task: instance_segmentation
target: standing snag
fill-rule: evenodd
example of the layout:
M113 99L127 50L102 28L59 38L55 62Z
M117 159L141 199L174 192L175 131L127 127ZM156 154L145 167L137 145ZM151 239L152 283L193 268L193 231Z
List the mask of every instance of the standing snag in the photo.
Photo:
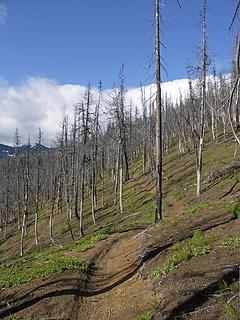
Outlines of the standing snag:
M162 113L161 90L161 64L160 57L161 59L160 52L160 19L159 4L159 0L156 0L155 17L156 29L155 48L156 70L156 205L155 222L159 222L162 218L162 173L163 169L162 156Z

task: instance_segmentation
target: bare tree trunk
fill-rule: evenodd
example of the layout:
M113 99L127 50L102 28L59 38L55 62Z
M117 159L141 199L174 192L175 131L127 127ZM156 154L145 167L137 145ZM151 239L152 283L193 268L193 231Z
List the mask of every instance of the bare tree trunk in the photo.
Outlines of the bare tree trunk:
M53 237L53 217L55 204L56 196L56 190L57 182L57 178L55 177L53 181L52 194L51 207L49 219L49 236L52 243L56 243L56 242Z
M86 164L87 158L86 149L88 140L89 128L89 113L91 94L90 90L90 86L89 85L85 93L86 97L86 109L82 103L82 115L83 135L83 156L81 168L81 183L80 204L80 217L79 221L80 235L82 237L84 237L83 226L83 211L85 192L85 178Z
M214 141L216 140L215 131L215 120L214 109L212 106L211 111L211 119L212 117L211 123L212 137Z
M118 184L119 170L120 154L120 142L118 145L116 160L115 173L115 177L114 194L114 203L116 206L117 202L117 198Z
M102 169L101 167L102 171L102 198L101 196L102 202L102 209L104 206L104 193L105 181L105 177L104 168L105 170L104 165L104 150L102 150L101 165Z
M153 134L153 115L154 113L152 109L153 109L152 94L151 87L150 89L150 93L149 110L149 117L148 130L149 140L148 161L148 169L150 172L150 179L154 178L153 177L153 171L157 171L155 170L154 151L154 146L155 144Z
M120 160L121 158L120 162L119 179L120 183L119 190L119 198L120 212L122 213L124 212L123 205L123 162L122 155L121 153Z
M61 214L63 209L62 206L62 186L61 177L62 179L61 171L60 171L58 184L57 193L57 214L59 215L61 211Z
M146 105L145 92L145 87L144 89L141 85L141 99L143 111L143 123L142 134L143 152L143 174L147 173L146 172L146 156L147 151L146 148L147 132L146 128L147 124Z
M207 61L207 50L206 29L206 18L207 4L207 0L204 0L203 10L202 15L202 69L201 82L202 88L201 99L200 120L200 129L199 140L198 153L196 165L197 185L197 197L199 197L201 192L201 177L202 169L203 147L205 118L206 98L206 83Z
M24 237L25 233L26 217L26 213L27 209L25 203L24 205L24 209L23 218L21 232L20 247L20 256L22 256L24 251L23 249ZM26 202L26 198L24 200L24 202ZM25 198L26 196L26 195L25 193Z
M18 218L18 229L20 232L21 226L21 205L20 188L20 174L19 157L19 153L20 139L18 129L16 129L14 139L15 152L16 162L16 177L17 197Z
M6 210L5 218L5 222L4 235L4 239L6 238L7 234L8 227L9 213L10 213L9 206L10 189L10 163L9 165L10 160L8 157L7 161L6 176L7 180L6 193L6 203L5 212Z
M69 153L68 136L68 118L64 118L62 131L63 130L62 136L63 140L63 161L64 167L66 190L66 196L68 211L67 216L68 214L69 219L72 219L72 213L71 194L70 183L72 183L68 180L70 179L69 174L69 161L68 157L69 157L68 151Z
M92 181L91 188L92 186L91 195L91 204L92 216L92 220L94 224L96 223L95 216L96 201L95 194L95 182L96 184L95 177L95 173L93 169L92 176Z
M157 89L156 96L156 204L155 223L160 221L162 218L162 169L163 171L162 164L162 114L161 91L161 74L160 51L160 23L159 4L159 0L156 0L156 46L155 50L156 58L156 91Z
M24 240L25 235L26 237L27 226L28 208L29 192L30 174L29 160L30 152L30 138L29 136L28 145L28 149L27 154L26 173L24 191L24 209L22 225L21 233L20 246L20 255L22 256L24 252L23 246Z
M227 127L226 115L222 113L221 118L222 118L223 126L223 132L224 140L226 140L226 125Z
M240 109L239 111L240 107L240 83L238 83L236 95L236 105L235 103L236 109L236 131L239 131L240 129Z
M235 91L237 92L236 99L236 104L238 104L239 100L239 96L240 78L240 35L238 35L236 53L235 65L236 71L236 77L233 88L232 88L229 100L228 107L228 112L230 124L233 134L235 138L239 145L240 145L240 140L237 135L235 128L234 130L233 120L232 122L231 112L233 101Z
M35 224L34 228L35 232L35 244L38 245L39 243L38 226L38 222L39 206L40 188L40 172L41 158L40 151L38 151L37 160L37 186L36 197L35 202L36 200L35 217ZM38 141L39 147L41 146L41 142L42 134L40 127L39 130Z
M84 196L85 186L84 184L85 174L84 170L85 172L85 165L82 166L81 175L81 190L80 207L80 217L79 221L80 235L82 237L84 237L83 226L83 212ZM82 161L85 162L85 160Z
M74 119L72 131L72 159L71 163L72 169L71 175L72 173L71 180L71 190L70 190L72 202L71 200L71 213L73 209L73 202L75 198L76 179L76 169L78 165L77 166L76 152L76 145L77 127L77 110L78 112L77 106L75 106L74 113ZM75 215L77 218L76 214L76 210L75 213ZM71 220L71 217L70 218Z

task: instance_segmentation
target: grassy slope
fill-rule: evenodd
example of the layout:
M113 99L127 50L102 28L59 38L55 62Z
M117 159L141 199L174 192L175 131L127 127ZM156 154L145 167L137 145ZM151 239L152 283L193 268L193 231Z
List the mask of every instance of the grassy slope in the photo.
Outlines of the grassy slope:
M76 241L72 242L66 221L66 212L54 216L54 232L55 238L64 248L59 248L49 245L47 223L48 225L48 209L44 208L41 213L39 225L40 239L40 245L37 249L34 243L34 230L33 217L30 217L30 227L25 243L25 256L21 258L17 257L19 249L19 232L11 229L6 240L0 237L0 249L1 261L4 265L0 277L0 287L16 285L35 278L44 276L67 269L84 270L84 261L79 262L66 256L67 251L80 253L92 247L94 243L107 238L112 233L127 228L152 224L154 220L155 196L154 180L150 181L150 175L141 173L142 160L140 156L130 167L130 174L131 178L124 186L124 215L120 214L118 205L113 205L113 183L110 178L105 181L105 206L96 212L96 226L91 223L90 199L86 199L84 220L87 237L81 240L78 235L78 224L75 220L71 222ZM230 196L219 199L223 194L229 190L236 180L240 178L240 173L227 174L223 179L203 184L205 190L198 200L195 196L195 161L194 154L186 154L179 157L175 146L171 148L168 155L164 157L164 218L163 223L171 221L173 227L177 227L178 222L183 215L196 215L201 212L207 214L209 210L220 210L239 211L237 205L238 199L236 193ZM226 142L221 137L217 143L210 141L206 143L204 152L203 175L203 181L212 171L221 170L232 164L240 164L239 155L233 160L234 148L233 138L229 137ZM110 227L104 228L98 231L99 227L114 223ZM97 189L101 191L101 182ZM139 214L131 216L134 212ZM210 140L208 135L205 140ZM237 184L236 190L240 188Z

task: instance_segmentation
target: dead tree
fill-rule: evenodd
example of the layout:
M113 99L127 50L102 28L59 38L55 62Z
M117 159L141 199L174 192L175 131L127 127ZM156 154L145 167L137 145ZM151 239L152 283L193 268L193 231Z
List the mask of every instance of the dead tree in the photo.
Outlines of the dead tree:
M197 183L197 197L199 197L201 192L201 182L202 164L203 154L204 132L205 120L206 98L206 79L208 64L207 46L206 25L207 4L207 0L204 0L203 7L201 14L202 36L202 47L201 58L202 62L201 69L201 99L200 114L199 137L199 143L197 153L196 165Z
M35 244L37 245L39 244L38 225L39 206L40 188L40 175L41 157L41 151L40 151L42 139L42 133L40 128L39 127L38 140L38 147L39 149L37 153L37 182L36 193L36 197L35 202L36 200L35 215Z
M53 220L54 212L56 197L57 179L57 177L52 177L52 193L50 209L49 220L49 236L50 240L53 244L57 244L53 236Z
M121 149L122 149L125 166L125 181L129 181L129 164L128 160L127 143L127 128L126 124L125 103L125 94L126 92L124 80L124 65L122 65L119 76L119 81L120 81L118 97L117 102L117 119L119 131L119 135L121 143Z
M92 183L91 190L91 199L92 219L94 224L96 223L95 218L95 213L97 206L97 192L96 188L97 182L98 160L99 144L99 112L101 104L102 96L102 83L101 80L99 83L99 87L98 100L95 107L94 117L92 134L93 138L92 163L92 180L91 185Z
M20 139L18 129L16 129L14 139L15 154L16 162L16 176L17 200L18 221L18 230L20 230L21 218L21 206L20 187L20 164L19 153Z
M155 16L156 30L155 49L156 71L156 204L155 223L159 222L162 218L162 173L163 169L162 154L162 114L161 91L161 72L160 49L160 19L159 4L159 0L156 0Z
M27 154L26 159L25 170L24 189L24 210L23 215L21 232L20 245L20 255L22 256L24 252L24 246L23 248L24 242L24 238L26 235L27 227L27 223L29 208L29 196L30 176L30 138L29 136L28 143Z
M142 84L141 86L141 101L143 112L143 118L142 135L142 140L143 148L142 146L143 160L143 174L147 173L146 172L146 167L147 149L147 116L146 103L145 92L145 88L142 87Z
M240 0L237 0L237 3L233 16L229 29L231 29L233 26L238 16L240 9Z
M236 100L235 105L236 103L236 109L238 109L239 105L240 97L240 35L238 35L237 42L236 50L235 67L236 71L235 72L235 78L232 90L231 91L231 92L228 104L228 112L230 124L233 134L235 138L239 145L240 145L240 139L237 134L236 130L235 130L231 114L233 113L231 111L232 107L235 93L236 95Z
M80 236L84 237L83 226L83 219L84 207L85 191L85 187L86 183L85 180L87 168L87 164L89 161L87 151L89 139L90 127L90 107L92 98L91 95L91 90L90 85L89 85L85 92L84 103L83 102L81 106L82 122L82 132L83 130L82 139L82 152L81 173L81 178L80 199L80 217L79 222L80 232Z

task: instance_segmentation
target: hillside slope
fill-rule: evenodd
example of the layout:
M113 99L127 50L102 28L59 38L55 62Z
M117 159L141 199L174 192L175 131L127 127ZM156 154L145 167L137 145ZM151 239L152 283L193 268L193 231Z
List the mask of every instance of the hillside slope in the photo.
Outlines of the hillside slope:
M105 184L105 193L104 206L100 205L96 215L96 225L91 224L90 199L86 203L84 220L86 233L85 239L78 238L78 221L70 221L75 241L72 241L65 213L54 216L54 236L60 247L53 246L48 239L48 208L42 208L40 223L40 247L34 245L34 224L32 219L25 244L26 252L25 257L17 258L19 243L19 232L12 227L6 238L0 238L1 271L0 278L0 318L19 319L91 319L127 320L174 319L239 319L239 267L240 221L238 217L240 213L239 197L240 193L240 156L233 157L235 148L233 139L230 135L226 142L221 136L216 144L210 141L205 144L203 171L203 192L198 200L195 196L195 163L194 154L186 154L179 157L174 146L164 158L164 219L158 226L153 226L155 202L154 179L148 174L142 175L142 160L140 156L131 166L131 178L124 186L124 214L120 214L118 206L113 204L113 181L109 178ZM102 187L100 182L98 188Z

